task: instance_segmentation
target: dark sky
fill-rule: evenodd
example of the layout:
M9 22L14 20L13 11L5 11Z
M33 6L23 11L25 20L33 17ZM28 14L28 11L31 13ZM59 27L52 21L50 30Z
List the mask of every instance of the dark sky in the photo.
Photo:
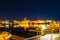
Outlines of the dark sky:
M0 19L23 19L25 16L29 19L51 19L60 20L60 1L54 1L50 0L50 1L47 0L43 1L45 0L40 1L36 0L21 0L23 1L17 0L4 0L0 1Z

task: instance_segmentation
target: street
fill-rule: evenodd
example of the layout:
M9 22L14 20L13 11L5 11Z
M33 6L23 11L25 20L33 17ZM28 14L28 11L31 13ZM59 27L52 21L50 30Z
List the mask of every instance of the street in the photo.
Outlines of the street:
M11 38L14 40L24 40L24 38L19 36L14 35L13 34Z
M45 36L42 36L40 37L40 40L54 40L54 38L58 37L59 36L59 34L46 34ZM51 37L51 36L53 36ZM52 38L52 39L51 39Z

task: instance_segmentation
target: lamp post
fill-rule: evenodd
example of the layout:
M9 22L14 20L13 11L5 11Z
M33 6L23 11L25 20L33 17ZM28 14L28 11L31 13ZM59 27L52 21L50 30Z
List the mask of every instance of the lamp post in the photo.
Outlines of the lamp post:
M53 30L55 29L51 29L51 40L54 40L52 39L53 37Z
M44 35L44 31L46 28L46 26L44 24L41 29L41 35Z
M42 29L40 30L39 34L41 38L41 35L43 35L44 34L44 31L43 30L46 29L46 26L44 25L38 29ZM41 35L40 34L41 33ZM41 39L40 40L41 40Z
M60 27L59 29L59 38L60 36Z
M51 40L52 40L52 33L53 31L51 29Z

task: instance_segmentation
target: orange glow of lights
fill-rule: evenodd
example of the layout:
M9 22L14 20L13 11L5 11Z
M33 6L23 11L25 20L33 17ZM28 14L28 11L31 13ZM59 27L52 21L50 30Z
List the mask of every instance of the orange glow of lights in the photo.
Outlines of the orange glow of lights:
M29 22L31 21L27 19L26 18L25 16L24 20L19 23L19 25L25 29L25 30L30 27Z
M60 25L60 21L50 20L28 20L25 16L23 20L14 20L11 22L8 20L0 20L0 27L5 27L9 28L11 26L15 27L13 28L22 27L26 30L28 28L32 27L36 27L40 28L44 25L46 24L47 27L58 27L59 29Z

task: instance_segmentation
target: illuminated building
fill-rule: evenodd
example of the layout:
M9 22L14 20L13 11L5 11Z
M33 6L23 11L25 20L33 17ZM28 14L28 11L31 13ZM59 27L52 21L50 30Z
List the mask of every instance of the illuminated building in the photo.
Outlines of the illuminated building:
M7 28L11 27L18 28L16 27L21 27L25 29L25 30L31 27L36 28L38 29L34 30L30 30L30 31L37 32L37 36L39 31L40 32L42 36L44 33L43 31L48 28L49 28L49 32L52 30L59 29L60 27L60 21L52 20L29 20L26 18L22 19L24 20L0 20L0 28L3 27ZM2 39L0 36L0 39L4 40L2 36Z
M1 32L0 35L0 40L9 40L11 38L11 34L7 32Z
M19 27L23 27L25 29L31 27L42 27L44 25L48 27L60 27L60 21L50 20L28 20L26 17L22 20L11 20L13 21L7 20L0 20L0 27L8 27L6 28L12 27L16 28Z

